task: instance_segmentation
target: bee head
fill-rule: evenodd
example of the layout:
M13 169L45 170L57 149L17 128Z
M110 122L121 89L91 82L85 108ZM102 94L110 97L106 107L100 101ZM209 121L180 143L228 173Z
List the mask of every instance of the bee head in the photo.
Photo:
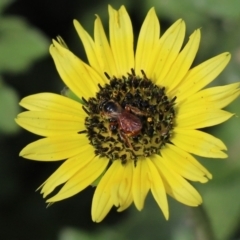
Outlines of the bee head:
M107 115L108 114L118 113L122 110L120 105L116 102L112 100L108 100L104 99L106 100L101 101L99 105L99 108L100 112L101 112Z

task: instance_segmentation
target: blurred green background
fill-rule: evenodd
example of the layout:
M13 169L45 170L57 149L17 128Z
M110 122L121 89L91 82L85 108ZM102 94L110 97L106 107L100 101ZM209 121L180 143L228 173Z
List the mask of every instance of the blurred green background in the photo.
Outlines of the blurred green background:
M240 98L226 109L237 115L220 126L206 129L206 131L222 139L227 144L229 157L227 160L209 159L197 159L213 173L213 178L208 184L194 184L203 197L204 204L199 208L192 208L184 206L169 198L170 210L170 220L166 222L160 210L149 194L144 210L139 213L133 206L122 213L117 213L114 208L101 224L92 223L90 214L91 204L94 189L90 187L74 197L55 204L48 208L39 193L34 191L57 167L59 163L44 163L26 160L19 157L18 153L24 146L39 138L17 126L14 121L15 116L22 110L18 105L19 100L25 96L40 92L49 92L60 93L63 86L48 52L48 48L52 38L61 35L72 51L86 61L85 53L72 24L74 18L78 19L88 31L93 32L94 14L99 14L107 29L108 23L107 3L116 8L125 5L131 17L136 35L149 8L154 6L160 19L162 32L176 20L182 17L186 22L187 28L186 41L195 28L201 28L202 38L199 52L194 64L198 64L211 57L225 51L231 51L232 59L229 65L212 85L222 85L235 82L240 80L240 0L159 0L139 1L115 0L89 1L45 0L40 1L24 0L19 1L5 0L0 0L0 178L0 239L15 240L77 240L136 239L143 240L147 239L180 240L203 240L207 239L228 240L240 239L240 119ZM213 234L209 239L202 234L205 227L212 229Z

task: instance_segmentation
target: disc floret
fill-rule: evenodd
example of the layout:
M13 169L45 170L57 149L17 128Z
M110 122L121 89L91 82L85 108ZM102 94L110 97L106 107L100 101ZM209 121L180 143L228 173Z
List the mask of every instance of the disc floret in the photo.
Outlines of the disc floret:
M99 91L96 96L88 99L83 99L85 104L83 108L88 114L85 120L85 124L87 131L87 135L90 142L95 148L95 154L102 157L106 157L112 161L120 159L124 163L129 160L137 161L141 156L148 157L154 154L160 154L161 148L170 140L174 123L175 113L174 104L176 97L169 99L165 93L165 88L157 86L147 77L143 70L141 77L135 75L133 69L130 75L119 78L115 77L111 78L106 74L110 82L104 86L99 85ZM111 101L120 106L122 110L121 114L125 114L125 111L128 111L140 120L142 125L141 131L136 134L126 134L127 142L121 134L125 134L122 128L122 122L117 118L106 118L103 113L101 103ZM131 124L131 119L129 119L129 124Z

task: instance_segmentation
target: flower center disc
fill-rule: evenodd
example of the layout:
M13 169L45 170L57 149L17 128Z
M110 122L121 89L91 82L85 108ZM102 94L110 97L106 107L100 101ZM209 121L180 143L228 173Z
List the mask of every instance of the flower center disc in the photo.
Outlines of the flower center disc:
M143 156L147 157L153 154L160 154L160 150L165 143L169 142L174 123L175 111L173 106L176 98L169 100L165 93L165 88L156 85L146 77L145 73L142 70L142 77L137 77L132 69L132 73L127 76L120 79L114 77L111 78L106 74L110 82L103 87L99 85L99 90L95 98L83 99L85 104L83 108L88 114L85 120L85 124L87 131L87 136L90 142L95 147L95 154L101 157L106 157L112 161L120 159L123 164L130 160L137 161L139 157Z

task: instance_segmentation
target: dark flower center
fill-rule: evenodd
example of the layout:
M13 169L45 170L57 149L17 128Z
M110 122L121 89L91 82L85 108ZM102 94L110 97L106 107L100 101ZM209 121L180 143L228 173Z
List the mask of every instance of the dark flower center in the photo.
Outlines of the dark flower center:
M138 158L143 156L147 157L153 154L160 154L160 150L166 143L170 141L171 134L174 124L175 113L174 104L176 97L170 99L166 96L164 87L159 87L149 80L142 70L142 77L136 76L133 70L127 77L117 78L115 77L111 78L106 74L107 78L109 79L109 83L104 86L99 85L99 91L94 98L84 99L84 109L88 115L85 120L86 131L88 139L95 149L95 154L101 157L106 157L111 160L121 160L123 164L127 161L132 160L137 162Z

